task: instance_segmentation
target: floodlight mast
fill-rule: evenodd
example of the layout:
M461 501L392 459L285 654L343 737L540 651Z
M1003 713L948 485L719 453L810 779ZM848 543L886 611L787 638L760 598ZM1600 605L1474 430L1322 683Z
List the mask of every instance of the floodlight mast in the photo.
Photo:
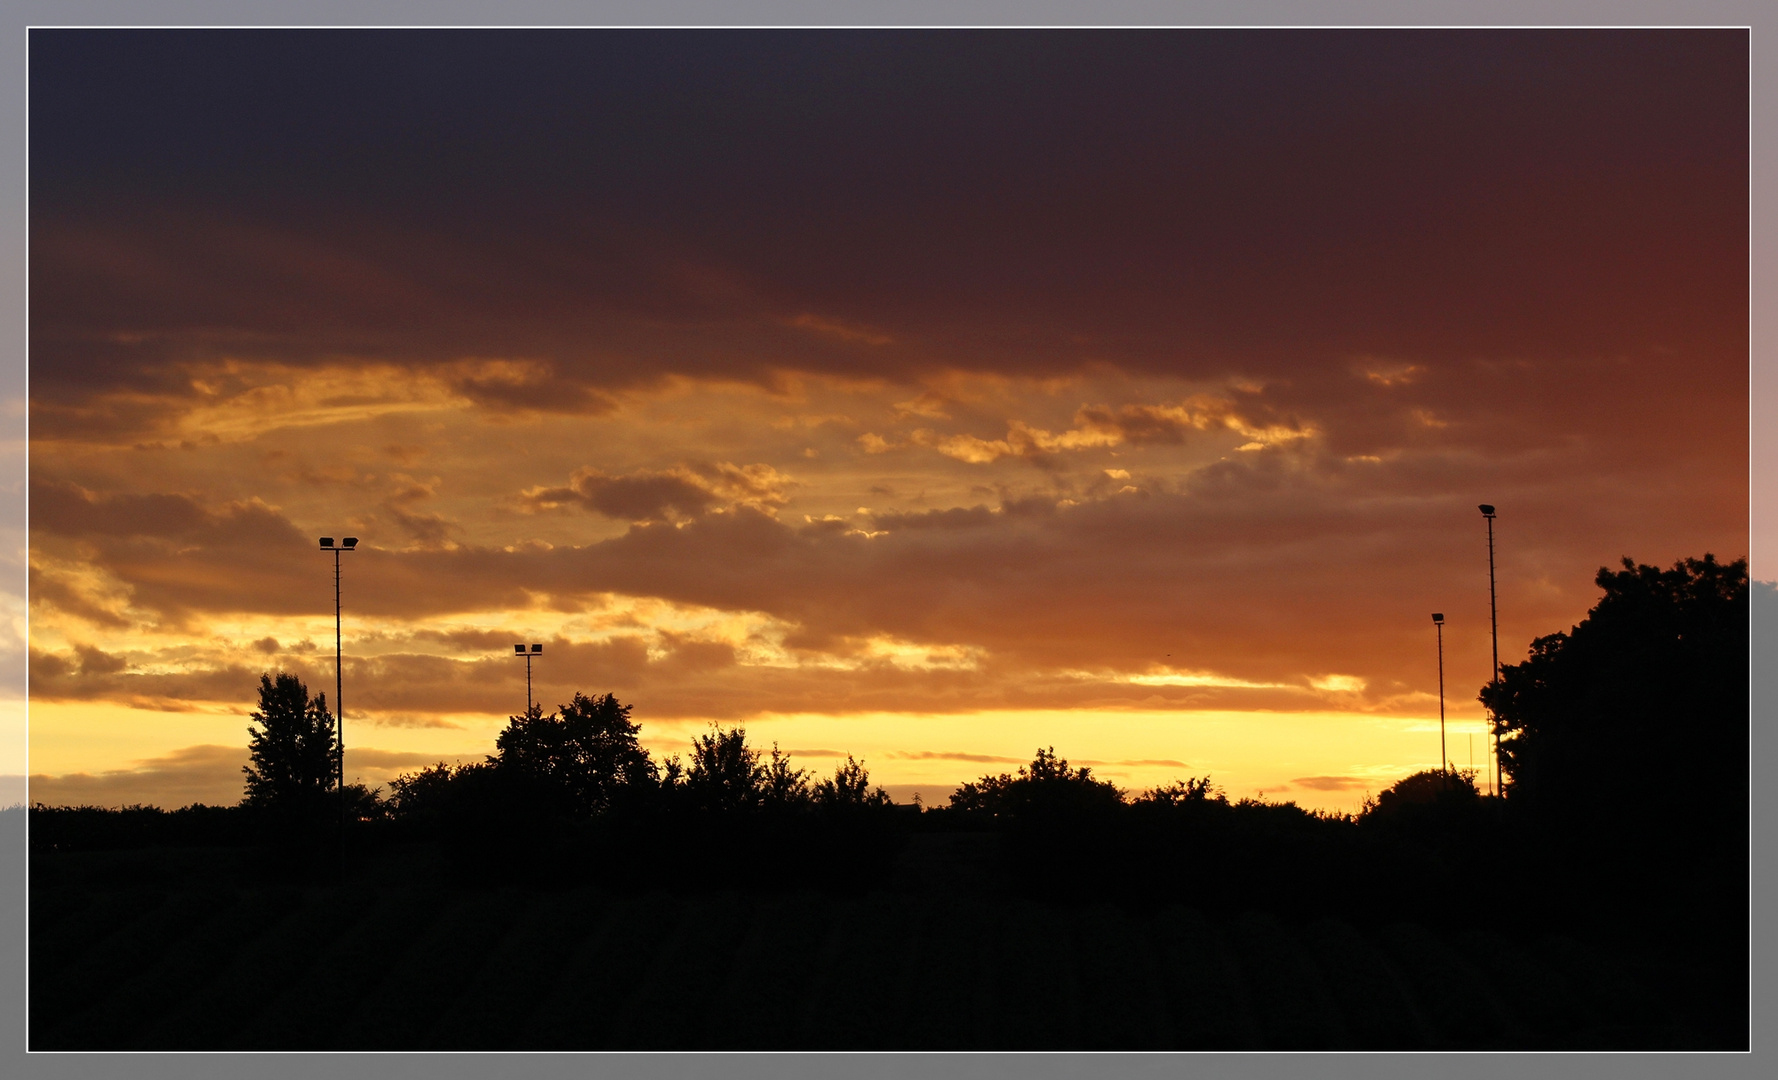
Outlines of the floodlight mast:
M1441 773L1445 775L1448 783L1448 753L1446 749L1446 724L1445 701L1442 664L1442 629L1445 621L1443 613L1432 613L1432 619L1436 628L1438 643L1438 676L1440 715L1441 753Z
M354 551L358 542L358 537L344 537L336 547L334 537L320 537L320 550L333 552L335 559L336 631L336 693L335 708L336 730L336 776L340 798L340 817L342 832L342 859L343 855L343 829L347 814L344 774L343 699L343 648L341 628L341 607L340 594L341 574L340 553Z
M532 658L542 653L544 646L540 643L533 643L528 652L525 645L521 643L514 643L515 655L524 657L526 662L527 706L526 715L529 716L532 708Z
M1495 507L1489 504L1480 504L1478 508L1487 521L1490 586L1490 601L1492 652L1491 684L1498 689L1500 674L1500 665L1498 657L1498 634L1494 542L1492 526L1496 516ZM1498 724L1496 715L1490 725L1494 736L1494 766L1493 789L1496 796L1502 795L1502 783Z

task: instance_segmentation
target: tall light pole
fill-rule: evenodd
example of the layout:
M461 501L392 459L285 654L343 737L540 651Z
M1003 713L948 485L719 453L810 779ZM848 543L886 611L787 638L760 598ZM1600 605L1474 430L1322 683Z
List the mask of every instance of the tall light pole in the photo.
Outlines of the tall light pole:
M337 740L336 751L337 783L339 788L341 823L343 829L346 816L346 797L344 779L343 698L343 655L341 629L340 577L340 557L343 552L354 551L359 539L355 537L344 537L336 547L333 537L321 537L318 542L322 551L331 551L335 557L336 626L336 694L335 707Z
M543 645L539 643L533 643L528 652L524 644L514 644L515 655L524 656L526 663L527 705L526 715L529 716L532 706L532 659L543 651Z
M1448 756L1446 748L1446 724L1442 661L1442 628L1444 624L1444 617L1442 613L1433 613L1432 618L1436 628L1438 643L1438 673L1441 744L1441 773L1448 777Z
M1492 653L1491 683L1497 688L1499 683L1498 632L1495 575L1495 557L1493 532L1492 528L1495 517L1495 506L1488 504L1480 504L1479 508L1487 523L1489 562ZM1497 717L1490 717L1494 738L1494 791L1497 796L1502 793L1499 736Z

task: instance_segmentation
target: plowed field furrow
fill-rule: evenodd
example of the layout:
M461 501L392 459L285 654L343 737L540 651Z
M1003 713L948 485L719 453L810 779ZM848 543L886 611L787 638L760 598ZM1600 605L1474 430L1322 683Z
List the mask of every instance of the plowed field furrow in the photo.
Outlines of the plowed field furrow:
M268 914L272 927L227 956L222 972L162 1020L150 1042L163 1049L282 1049L280 1044L248 1041L247 1032L263 1012L316 963L327 944L348 930L375 898L370 891L330 889L305 892L301 903L282 915Z
M913 905L902 897L869 897L841 904L831 924L809 988L795 1045L805 1048L883 1050L907 1046L906 1015L910 1000L929 991L925 974L914 965L910 944Z
M715 995L720 1006L712 1012L712 1035L717 1045L737 1049L795 1049L800 1018L806 1010L808 992L815 981L828 927L837 907L847 907L847 901L831 902L816 897L764 897L756 908L750 931L742 942L728 976Z

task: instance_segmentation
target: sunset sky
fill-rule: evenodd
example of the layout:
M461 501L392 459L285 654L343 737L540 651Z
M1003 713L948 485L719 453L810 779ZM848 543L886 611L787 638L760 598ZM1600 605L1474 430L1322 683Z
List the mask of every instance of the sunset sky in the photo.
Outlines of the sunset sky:
M153 32L33 31L30 41L30 797L51 803L235 802L259 674L292 670L333 699L333 567L317 536L364 538L343 564L347 775L375 783L436 760L479 760L526 693L513 642L543 642L535 686L547 708L582 690L629 701L657 760L717 721L824 774L850 752L901 799L1014 767L1045 746L1130 790L1206 773L1229 792L1342 810L1439 757L1434 611L1443 612L1451 759L1465 766L1489 666L1488 551L1478 502L1497 504L1501 660L1585 616L1600 565L1748 555L1748 40L1745 32Z

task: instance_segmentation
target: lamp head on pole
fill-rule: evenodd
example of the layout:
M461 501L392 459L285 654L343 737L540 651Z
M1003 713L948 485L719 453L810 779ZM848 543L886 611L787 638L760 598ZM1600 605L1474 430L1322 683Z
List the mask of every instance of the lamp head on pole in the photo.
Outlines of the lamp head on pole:
M333 537L319 537L319 545L321 549L333 549L335 545Z
M1432 619L1436 625L1442 626L1445 622L1443 613L1432 613Z
M342 548L349 550L355 549L359 539L355 537L345 537L342 541Z
M524 655L526 651L524 644L514 644L515 655Z
M533 643L530 648L530 652L533 654L540 654L543 650L543 645L539 643Z
M1492 518L1495 516L1495 507L1490 504L1480 504L1479 509L1485 517Z

